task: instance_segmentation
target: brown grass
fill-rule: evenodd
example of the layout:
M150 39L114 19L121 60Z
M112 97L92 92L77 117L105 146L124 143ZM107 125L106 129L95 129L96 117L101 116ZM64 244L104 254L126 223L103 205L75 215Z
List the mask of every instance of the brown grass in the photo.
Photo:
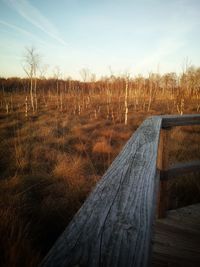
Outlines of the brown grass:
M101 139L96 141L96 142L93 146L92 152L95 153L102 153L109 154L113 152L113 148L112 147L105 138L101 138Z
M200 126L186 126L182 127L176 127L171 130L169 134L169 165L172 165L178 162L187 162L200 159ZM169 207L174 209L183 206L199 202L200 200L200 189L199 174L191 174L175 178L169 182L168 187L169 185L169 198L170 202Z
M56 109L52 99L47 108L43 108L36 115L29 114L28 118L24 118L24 105L7 115L4 109L0 109L0 205L0 266L21 266L37 266L41 260L67 225L73 216L80 207L89 193L117 155L125 143L140 124L148 115L168 112L163 104L154 104L152 112L136 111L132 110L130 114L127 127L123 123L123 108L119 113L115 112L115 119L107 118L107 110L105 105L106 97L95 96L87 109L80 114L74 113L72 104L76 99L70 99L66 106L66 111L60 112ZM170 163L192 159L200 158L199 135L199 128L189 127L181 130L175 129L171 132L170 143ZM180 205L199 201L200 184L197 177L187 177L175 180L169 187L172 208ZM94 110L97 106L99 100L101 105L101 111L94 119ZM16 103L25 101L23 95L12 96ZM193 107L187 111L192 112ZM117 109L117 105L112 105Z

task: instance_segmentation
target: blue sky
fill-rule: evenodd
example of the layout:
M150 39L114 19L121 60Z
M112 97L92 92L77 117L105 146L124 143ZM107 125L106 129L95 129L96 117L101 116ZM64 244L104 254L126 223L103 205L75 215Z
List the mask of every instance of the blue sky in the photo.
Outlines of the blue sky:
M0 76L25 76L22 66L23 57L26 47L35 46L41 55L41 62L49 65L47 76L51 76L55 66L59 66L64 79L68 76L75 78L80 78L80 69L87 68L98 76L110 74L110 69L116 74L128 72L132 75L141 74L145 75L151 72L169 72L173 71L180 72L184 61L187 57L193 65L200 66L200 0L194 0L70 0L0 0Z

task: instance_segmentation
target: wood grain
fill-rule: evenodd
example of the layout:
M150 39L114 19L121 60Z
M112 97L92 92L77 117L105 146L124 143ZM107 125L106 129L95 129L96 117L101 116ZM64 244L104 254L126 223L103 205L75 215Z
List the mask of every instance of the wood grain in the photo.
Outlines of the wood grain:
M164 267L168 266L173 267L200 267L200 204L195 204L190 206L185 207L175 210L171 210L167 212L167 218L157 220L155 224L155 229L153 237L153 267Z
M152 224L155 212L155 201L158 185L158 176L156 176L156 171L157 149L162 118L158 117L154 117L146 120L144 122L129 140L122 151L114 161L94 190L85 202L70 224L58 240L40 266L44 267L79 266L116 266L136 266L149 266L149 259L151 247Z
M161 178L163 173L167 173L167 171L169 163L168 164L169 158L169 143L168 145L169 139L169 131L164 129L162 129L160 133L160 140L158 150L157 167L160 172L160 178ZM167 190L168 188L166 179L161 179L160 182L159 190L158 203L158 216L159 218L163 218L166 216L166 212L168 208L168 192Z
M155 213L155 209L159 182L159 173L156 168L157 160L157 153L161 127L168 128L175 126L190 125L200 124L200 115L186 115L180 116L173 115L169 116L157 116L149 118L143 123L129 140L122 151L114 161L69 225L45 258L41 264L42 267L55 267L74 266L105 267L109 266L120 267L132 266L137 267L145 267L150 266L152 226ZM161 157L158 162L164 161Z

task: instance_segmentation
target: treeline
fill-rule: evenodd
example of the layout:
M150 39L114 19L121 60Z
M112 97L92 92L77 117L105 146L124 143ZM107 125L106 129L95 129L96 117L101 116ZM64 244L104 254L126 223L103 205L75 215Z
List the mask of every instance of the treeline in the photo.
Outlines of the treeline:
M126 74L119 76L111 75L108 77L102 77L101 79L97 80L91 78L91 80L82 82L77 80L73 80L69 78L65 80L57 78L35 78L37 86L37 91L42 91L48 92L50 91L56 93L59 86L59 91L62 91L66 93L82 93L87 94L104 92L109 89L113 91L113 93L118 94L123 93L122 91L125 87L128 78L128 81L130 90L138 89L143 93L148 93L151 89L155 89L159 92L163 94L167 92L171 93L175 93L179 94L181 90L181 92L185 94L193 96L199 92L200 88L200 68L190 67L185 71L179 75L173 72L164 74L163 75L156 73L149 73L148 77L144 77L140 75L134 77L130 77L130 75ZM30 89L30 78L20 78L16 77L8 78L0 78L0 84L1 92L13 92L17 93L21 92L28 93Z
M183 114L191 103L195 108L194 112L199 112L200 108L200 68L189 67L179 75L175 73L160 74L156 73L149 73L148 77L144 77L140 75L131 78L129 74L118 76L112 75L96 80L93 78L84 81L80 81L69 79L60 79L59 76L47 79L34 76L27 78L0 78L1 97L0 100L0 108L5 110L8 113L17 108L21 108L27 117L30 114L35 113L44 108L53 108L63 112L66 111L71 114L80 114L88 110L92 111L95 118L102 112L109 118L121 115L124 119L125 124L127 124L127 118L131 111L143 110L148 112L154 107L163 101L166 108L162 112ZM20 95L24 97L19 98Z

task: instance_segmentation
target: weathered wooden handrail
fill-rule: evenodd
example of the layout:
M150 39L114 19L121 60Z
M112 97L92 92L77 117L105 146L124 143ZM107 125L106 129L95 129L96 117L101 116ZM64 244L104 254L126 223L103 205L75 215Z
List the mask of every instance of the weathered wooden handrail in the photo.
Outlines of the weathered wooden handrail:
M200 125L200 121L199 117L200 115L198 114L193 114L191 115L185 115L181 116L173 115L163 115L162 118L162 126L163 130L165 128L177 126L183 126L196 125Z
M160 133L160 129L177 125L186 125L183 123L192 124L200 124L200 115L190 115L188 116L157 116L149 118L141 125L127 143L95 188L56 243L42 262L41 266L45 267L84 266L115 266L132 266L136 267L140 266L149 266L150 261L151 249L152 226L156 211L156 206L157 194L159 190L159 184L160 172L156 166L160 167L157 161L158 144L161 152L164 146L159 145ZM160 157L160 166L162 167L164 160Z

